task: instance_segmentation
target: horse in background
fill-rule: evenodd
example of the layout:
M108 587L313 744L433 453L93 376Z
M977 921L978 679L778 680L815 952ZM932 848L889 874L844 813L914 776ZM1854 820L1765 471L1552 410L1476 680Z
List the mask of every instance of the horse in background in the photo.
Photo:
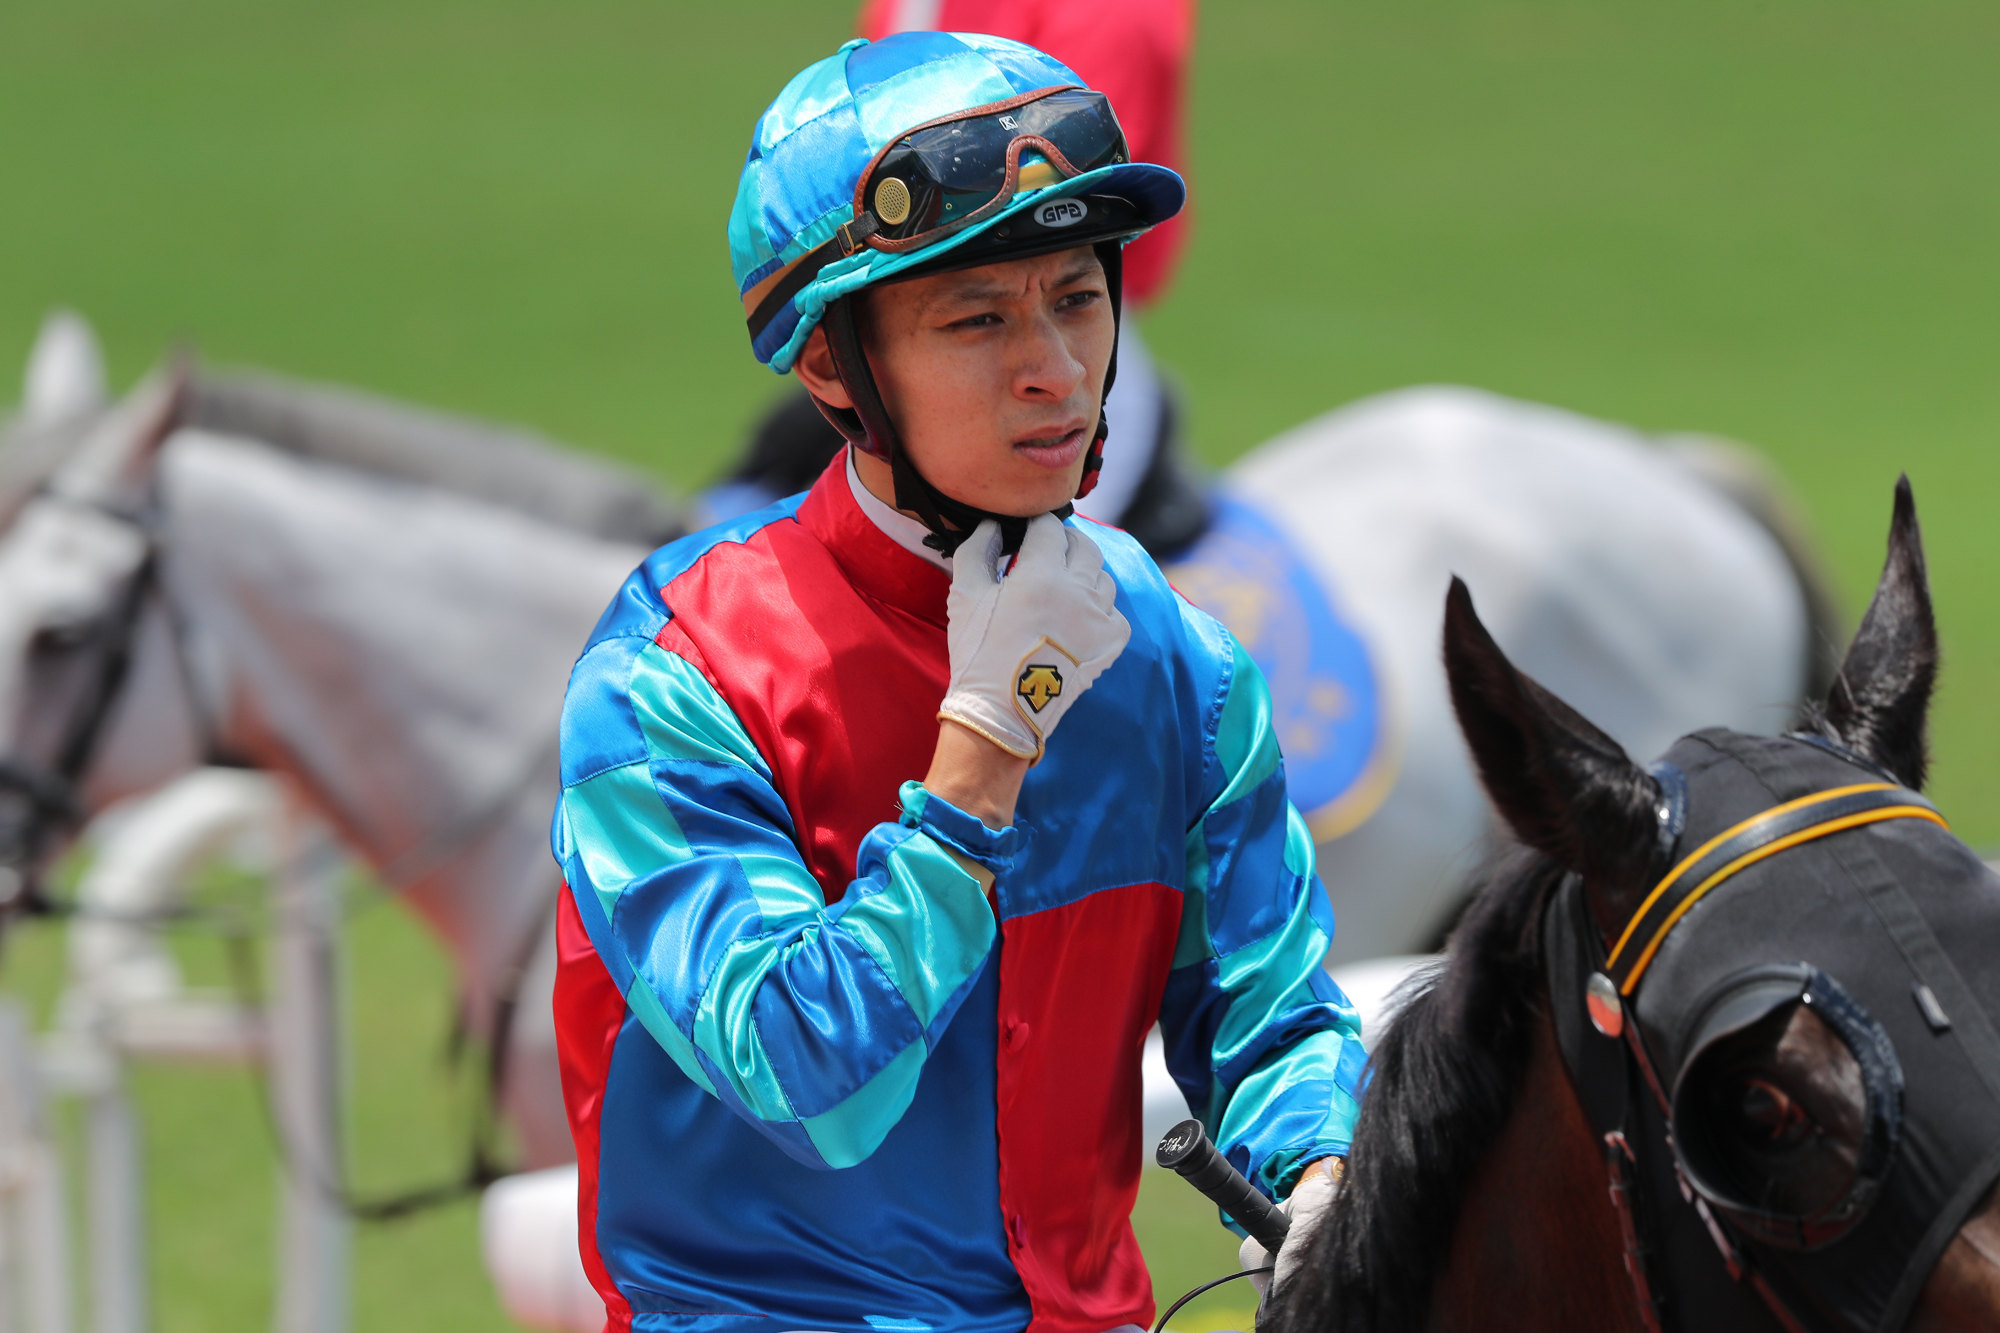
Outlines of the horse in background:
M468 1034L493 1044L497 1099L530 1167L571 1160L549 1008L559 874L547 851L559 704L576 651L617 586L648 549L680 533L679 513L638 477L531 438L340 391L170 367L107 409L84 336L58 320L31 360L28 397L0 456L0 903L31 894L34 880L91 814L203 764L225 763L278 773L437 934L455 961Z
M1654 440L1628 428L1463 387L1422 387L1382 394L1330 412L1252 449L1214 479L1187 461L1172 389L1124 339L1102 481L1077 511L1137 536L1184 594L1223 621L1244 644L1269 681L1291 796L1311 827L1338 923L1330 963L1434 951L1463 903L1467 876L1503 838L1458 734L1437 653L1434 609L1455 571L1478 587L1491 624L1525 668L1574 701L1634 752L1652 753L1704 723L1775 732L1828 683L1841 630L1817 560L1777 478L1743 447L1695 436ZM797 391L774 404L726 480L696 499L697 523L729 517L809 485L844 442Z
M1832 688L1791 736L1758 738L1716 727L1685 737L1649 768L1502 654L1458 581L1448 596L1443 653L1455 708L1484 786L1522 848L1494 866L1456 931L1442 969L1420 984L1376 1045L1342 1192L1268 1319L1282 1333L1386 1333L1390 1330L1964 1330L2000 1327L2000 1043L1999 880L1920 797L1937 648L1914 505L1900 484L1885 574Z

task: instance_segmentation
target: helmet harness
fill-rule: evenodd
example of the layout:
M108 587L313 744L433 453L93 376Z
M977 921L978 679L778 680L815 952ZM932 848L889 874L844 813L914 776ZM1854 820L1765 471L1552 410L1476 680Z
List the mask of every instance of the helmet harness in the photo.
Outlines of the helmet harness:
M868 286L1090 246L1102 266L1112 310L1114 342L1075 499L1088 494L1097 480L1109 427L1102 409L1116 378L1116 334L1122 319L1122 243L1179 211L1186 195L1180 177L1162 166L1133 162L1111 105L1065 66L1029 46L977 33L904 33L873 43L854 41L798 75L760 119L729 224L732 260L754 351L780 374L793 366L813 327L823 328L833 368L852 405L841 409L814 396L820 412L851 445L890 464L895 504L929 529L926 544L948 556L984 520L999 522L1006 551L1017 549L1029 519L986 511L945 493L919 470L885 401L866 349L859 293Z
M1017 551L1029 519L984 510L953 498L923 476L909 454L881 396L863 345L858 309L859 292L839 299L828 307L821 321L837 375L854 405L844 410L813 397L822 414L851 443L891 464L896 508L915 514L929 531L924 543L949 557L982 520L996 520L1001 528L1004 552ZM1104 408L1116 376L1116 341L1121 315L1122 241L1101 241L1092 246L1104 270L1113 314L1113 345L1102 388L1096 428L1074 499L1085 497L1096 483L1109 426ZM1068 502L1053 512L1064 519L1074 510Z

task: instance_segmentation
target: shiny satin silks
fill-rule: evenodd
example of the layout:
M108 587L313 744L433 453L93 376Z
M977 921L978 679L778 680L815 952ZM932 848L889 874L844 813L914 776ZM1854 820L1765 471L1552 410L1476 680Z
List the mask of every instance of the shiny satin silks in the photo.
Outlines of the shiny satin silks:
M1350 813L1345 806L1385 765L1387 719L1375 668L1367 647L1305 555L1263 512L1222 488L1211 499L1213 518L1199 539L1166 566L1174 586L1230 625L1266 678L1285 755L1289 795L1318 837L1336 836L1335 822L1357 823L1367 810Z
M898 546L859 512L837 463L810 493L654 553L608 610L569 687L555 844L569 883L556 1007L583 1178L586 1256L615 1326L648 1329L1105 1329L1150 1318L1150 1284L1128 1224L1139 1172L1139 1046L1156 1019L1165 1031L1170 1068L1224 1151L1268 1192L1282 1193L1308 1158L1345 1150L1362 1056L1354 1013L1318 967L1332 926L1304 823L1290 805L1263 676L1217 622L1181 601L1129 537L1093 526L1135 635L1124 654L1072 710L1023 788L1014 830L998 834L908 785L928 765L945 678L944 572ZM990 906L945 849L995 872Z

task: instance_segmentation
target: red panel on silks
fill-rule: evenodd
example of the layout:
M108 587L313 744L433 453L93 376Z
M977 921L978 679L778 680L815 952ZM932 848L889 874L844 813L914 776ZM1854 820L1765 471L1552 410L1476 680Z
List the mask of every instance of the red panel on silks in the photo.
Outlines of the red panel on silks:
M557 925L558 968L553 999L557 1028L566 1038L560 1045L561 1075L565 1103L578 1153L578 1206L579 1246L587 1277L606 1304L608 1327L615 1332L631 1328L632 1311L606 1270L596 1245L599 1160L598 1131L607 1072L627 1011L625 1002L597 954L581 922L574 900L566 888L559 898Z
M1309 1153L1344 1151L1359 1059L1351 1015L1321 974L1323 895L1289 844L1283 777L1262 679L1220 625L1180 600L1129 536L1092 525L1133 639L1069 714L1022 786L1017 830L994 831L909 783L929 769L948 672L946 572L895 543L858 507L839 459L808 494L655 551L614 600L570 680L554 845L567 879L556 1021L583 1176L585 1250L616 1325L647 1333L764 1333L793 1328L914 1333L1094 1333L1148 1318L1152 1289L1128 1220L1140 1173L1141 1044L1157 1019L1190 1083L1211 1082L1211 1026L1236 1002L1258 1017L1229 1055L1242 1068L1280 1059L1299 1090L1214 1097L1231 1119L1220 1140L1268 1190ZM994 871L990 900L946 850ZM1224 970L1220 958L1254 947L1259 967Z
M772 523L743 545L721 545L661 591L670 605L692 611L669 621L655 637L659 645L696 664L722 695L766 760L801 838L800 849L830 904L839 901L856 872L856 851L871 828L896 817L898 787L926 773L937 742L937 714L949 675L944 613L948 575L897 547L855 506L839 467L801 505L798 522ZM726 633L687 628L720 622Z
M1002 923L997 1110L1002 1200L1012 1258L1029 1295L1034 1314L1029 1333L1098 1333L1152 1311L1150 1278L1129 1223L1142 1165L1140 1052L1159 1008L1180 922L1183 894L1163 884L1146 883L1099 891L1081 900Z

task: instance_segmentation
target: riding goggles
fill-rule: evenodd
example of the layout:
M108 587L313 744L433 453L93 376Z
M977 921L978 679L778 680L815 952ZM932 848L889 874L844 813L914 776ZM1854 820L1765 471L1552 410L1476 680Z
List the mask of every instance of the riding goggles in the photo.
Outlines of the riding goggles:
M910 255L1002 214L1020 193L1038 190L1130 161L1128 146L1107 97L1078 85L1057 85L962 111L914 126L886 144L858 175L850 218L833 236L756 295L747 323L753 340L830 264L869 249L891 257ZM1164 210L1132 210L1134 232L1179 209L1178 197Z
M1102 167L1125 163L1129 157L1126 141L1106 96L1078 86L1037 90L916 126L881 149L857 181L851 239L891 254L920 249L998 213L1021 191L1043 188Z

